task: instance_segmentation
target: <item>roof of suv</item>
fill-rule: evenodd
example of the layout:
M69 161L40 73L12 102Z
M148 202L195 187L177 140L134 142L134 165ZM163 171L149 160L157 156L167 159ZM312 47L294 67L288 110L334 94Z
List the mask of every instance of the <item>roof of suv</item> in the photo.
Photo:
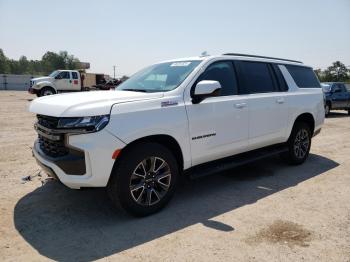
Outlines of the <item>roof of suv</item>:
M226 54L218 55L210 55L191 57L181 58L168 60L162 62L169 62L182 61L195 60L200 61L209 60L217 58L228 58L240 60L253 61L269 62L283 64L288 64L301 66L305 66L302 62L294 60L279 58L263 56L255 55L242 54L232 53L224 53Z

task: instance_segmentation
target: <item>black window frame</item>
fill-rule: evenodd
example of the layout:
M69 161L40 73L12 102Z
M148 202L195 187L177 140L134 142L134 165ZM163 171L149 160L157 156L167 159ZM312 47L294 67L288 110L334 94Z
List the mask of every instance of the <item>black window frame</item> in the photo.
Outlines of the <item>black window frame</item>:
M201 77L206 71L209 67L215 64L220 63L226 62L231 63L234 73L234 77L236 81L237 88L237 92L236 94L226 95L221 95L220 93L216 96L214 97L227 97L232 96L239 95L239 82L238 75L236 67L234 63L236 61L232 60L219 60L215 61L206 66L205 70L198 76L196 80L192 86L190 91L190 95L193 99L194 95L195 86L201 81L200 79Z
M238 95L262 94L271 93L282 92L277 78L275 74L276 74L275 70L272 65L274 63L261 61L247 60L235 60L234 62L237 69L238 81L238 91L239 89ZM268 71L272 81L273 87L273 91L265 92L253 92L253 93L248 91L243 83L243 74L242 69L240 65L245 62L256 63L261 63L267 65ZM284 78L282 74L283 80Z
M277 85L280 92L287 92L289 91L289 87L280 68L278 66L282 64L272 63L271 64L271 65L273 69L274 75L277 82Z

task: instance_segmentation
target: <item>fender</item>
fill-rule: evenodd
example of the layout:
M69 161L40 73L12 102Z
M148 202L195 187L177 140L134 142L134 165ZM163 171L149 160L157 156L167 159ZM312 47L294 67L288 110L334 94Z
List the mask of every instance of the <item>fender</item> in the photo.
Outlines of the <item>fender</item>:
M50 87L54 89L56 93L58 93L56 88L54 84L52 82L48 81L44 81L36 83L36 85L32 86L33 89L40 90L44 87Z
M188 128L188 122L182 97L180 97L170 99L179 103L172 106L162 107L162 102L169 102L169 97L165 99L164 98L131 102L116 104L113 105L111 112L111 118L110 123L105 127L109 132L126 144L129 144L136 140L155 135L166 135L171 137L177 142L181 149L184 168L185 170L191 166L191 159L190 144Z

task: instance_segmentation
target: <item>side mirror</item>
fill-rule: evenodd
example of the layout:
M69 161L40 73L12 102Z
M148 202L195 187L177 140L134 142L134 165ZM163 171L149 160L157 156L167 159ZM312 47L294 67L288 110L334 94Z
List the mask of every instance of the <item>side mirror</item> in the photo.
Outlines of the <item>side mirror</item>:
M55 79L62 79L61 75L60 74L56 76Z
M194 91L194 93L192 96L192 101L194 104L198 104L199 103L203 100L208 97L212 97L220 95L221 85L218 81L208 80L202 80L196 84Z

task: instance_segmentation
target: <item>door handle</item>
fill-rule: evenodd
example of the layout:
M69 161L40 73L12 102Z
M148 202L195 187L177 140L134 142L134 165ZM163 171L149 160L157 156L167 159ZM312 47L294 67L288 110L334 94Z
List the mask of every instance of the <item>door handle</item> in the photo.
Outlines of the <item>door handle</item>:
M235 107L239 109L244 108L246 105L246 103L238 103L234 105L236 106Z
M284 98L278 98L276 101L276 103L281 104L285 103L284 102Z

